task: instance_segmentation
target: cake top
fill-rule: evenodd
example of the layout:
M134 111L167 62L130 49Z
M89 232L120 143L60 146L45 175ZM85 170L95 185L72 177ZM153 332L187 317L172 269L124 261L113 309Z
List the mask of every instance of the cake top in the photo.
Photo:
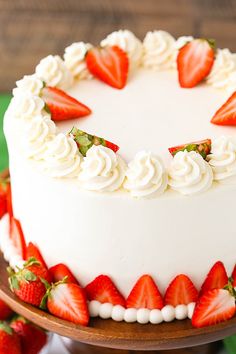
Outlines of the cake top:
M100 192L114 192L120 190L128 192L135 197L155 197L160 195L167 189L172 189L186 195L190 195L206 191L212 186L214 180L224 182L233 180L236 173L236 142L233 137L236 123L236 56L227 49L217 49L212 41L190 37L182 37L177 40L165 31L149 31L142 42L127 30L121 30L112 33L102 40L99 48L83 42L74 43L65 49L64 60L57 56L50 55L39 62L33 75L24 77L13 91L13 98L6 115L5 128L8 144L12 141L14 146L31 161L51 177L60 178L70 178L76 181L79 188Z

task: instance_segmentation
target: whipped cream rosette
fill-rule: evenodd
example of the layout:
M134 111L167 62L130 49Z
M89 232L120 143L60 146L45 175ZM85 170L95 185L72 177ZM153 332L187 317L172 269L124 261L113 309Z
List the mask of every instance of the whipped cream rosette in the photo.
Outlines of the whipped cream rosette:
M35 96L41 95L40 94L40 93L44 85L43 84L42 80L40 79L34 74L35 75L26 75L20 80L16 81L16 85L17 87L13 89L13 96L17 96L16 95L25 93L26 94L31 94Z
M86 65L85 58L87 51L92 48L92 45L89 43L80 42L76 42L65 48L64 59L65 64L75 78L80 79L88 79L92 77L92 76L88 70Z
M13 98L10 104L10 110L14 116L15 117L21 119L29 120L37 116L42 116L45 105L44 101L38 96L27 92L25 93L22 92L13 97Z

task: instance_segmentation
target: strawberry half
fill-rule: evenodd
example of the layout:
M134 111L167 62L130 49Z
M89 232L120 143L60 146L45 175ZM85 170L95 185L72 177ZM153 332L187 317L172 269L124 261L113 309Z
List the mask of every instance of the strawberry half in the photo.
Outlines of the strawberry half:
M42 90L42 98L45 102L51 114L51 118L55 121L59 121L73 119L83 117L89 115L91 112L90 108L80 102L63 91L57 88L53 87L44 87Z
M122 49L117 46L108 47L102 48L93 48L89 50L86 56L86 61L88 69L92 74L94 76L111 86L118 89L122 89L126 85L128 73L129 65L129 61L126 53Z
M13 242L14 245L19 252L19 253L24 261L26 258L26 244L23 232L20 221L13 217L11 218L10 227L10 237Z
M53 281L54 282L58 282L66 278L65 282L70 283L74 283L78 285L79 285L79 283L69 268L64 264L61 263L49 268L49 271L52 277Z
M124 307L125 307L126 303L124 298L118 290L114 284L108 276L104 275L101 275L97 277L90 283L85 287L85 290L89 300L96 300L102 303L110 303L114 305L120 305Z
M233 286L234 287L236 287L236 264L235 266L232 274Z
M112 150L116 153L119 149L119 147L115 144L108 141L103 138L92 135L74 127L73 127L70 133L74 138L75 142L76 142L79 149L79 150L83 156L86 156L87 151L94 145L102 145Z
M143 275L143 276L139 278L134 287L131 291L127 299L126 304L127 308L135 308L139 309L140 308L157 309L161 309L164 305L162 297L157 286L151 276L147 275Z
M234 92L229 98L217 111L211 120L211 123L218 125L235 126L236 124L236 92Z
M7 320L9 317L13 315L13 311L11 309L7 304L0 299L0 320L3 321Z
M168 149L172 156L174 156L180 151L182 151L187 150L188 152L193 151L199 153L205 160L207 156L211 151L211 143L212 145L211 139L205 139L205 140L194 142L189 143L178 146L172 147Z
M214 47L213 41L208 40L204 39L195 39L188 43L180 49L178 55L177 59L177 63L179 79L180 86L184 88L191 88L195 86L208 76L212 68L214 61L214 55L215 55L213 47Z
M196 288L190 279L190 278L183 274L179 274L181 275L176 276L172 282L171 282L166 291L164 299L164 303L167 305L171 305L175 307L178 305L182 304L187 305L192 302L196 302L198 297L198 292Z
M208 291L201 297L197 303L193 314L192 321L192 325L195 327L200 328L205 326L214 325L227 320L231 318L235 315L235 298L228 290L224 289L214 289Z
M30 241L26 249L26 260L28 260L30 258L35 258L43 267L47 269L47 266L41 254L41 253L36 245L31 242Z
M217 289L222 289L227 285L228 281L228 277L223 263L219 261L214 264L214 265L210 270L204 282L201 287L200 296L204 294L206 292L210 290Z

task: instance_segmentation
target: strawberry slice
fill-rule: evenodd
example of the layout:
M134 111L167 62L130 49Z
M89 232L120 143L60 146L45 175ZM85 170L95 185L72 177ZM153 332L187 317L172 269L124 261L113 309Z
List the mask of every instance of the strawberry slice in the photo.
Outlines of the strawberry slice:
M190 279L190 278L183 274L179 274L181 275L176 276L172 282L170 284L167 289L165 294L164 301L166 305L171 305L175 307L178 305L182 304L187 305L192 302L196 302L198 297L198 292L196 288Z
M186 151L189 151L187 152L194 151L198 152L205 160L207 156L211 151L211 143L212 145L211 139L205 139L205 140L194 142L189 143L178 146L172 147L168 149L172 156L174 156L180 151L188 150Z
M26 260L28 260L30 258L35 258L43 267L47 269L47 267L46 263L43 258L41 253L36 245L31 242L29 242L28 246L26 248Z
M83 156L86 156L87 151L94 145L102 145L112 150L116 153L119 149L119 146L100 137L98 137L94 135L89 134L81 130L74 127L73 127L70 133L74 138L75 142L76 142L79 149L79 150Z
M90 283L85 287L85 290L89 300L96 300L102 303L110 303L114 305L120 305L124 307L126 303L124 298L118 290L114 284L108 276L104 275L101 275L97 277Z
M232 126L236 125L236 90L229 98L217 111L211 120L211 123L218 125L227 125Z
M80 102L63 91L57 88L53 87L44 87L42 91L42 98L45 102L51 114L51 118L55 121L59 121L73 119L83 117L89 115L91 112L90 108Z
M49 271L52 277L53 281L54 282L58 282L62 280L66 277L66 282L69 283L74 283L78 285L79 285L79 283L69 268L64 264L61 263L49 268Z
M192 321L192 326L199 328L206 326L214 325L227 320L231 318L235 315L235 298L228 290L224 289L214 289L208 291L201 297L197 303L193 314Z
M212 68L214 61L214 45L213 41L208 40L204 39L195 39L188 43L180 49L178 55L177 59L177 63L179 79L180 86L184 88L191 88L199 84L202 80L208 76Z
M128 74L129 62L127 55L122 49L117 46L108 47L102 48L93 48L89 50L86 57L86 61L88 69L93 75L102 81L113 87L118 89L122 89L126 85L127 79Z
M236 264L235 266L232 274L233 286L234 287L236 287Z
M10 233L10 237L13 242L14 245L19 252L19 253L24 261L26 258L26 244L22 228L19 220L18 220L13 217L11 219Z
M140 277L131 291L127 299L126 304L127 308L135 308L139 309L140 308L157 309L161 309L164 305L162 297L157 286L151 276L147 275L144 275Z
M228 281L228 277L223 263L219 261L214 264L214 265L210 270L204 282L201 287L200 296L206 292L210 290L217 289L222 289L227 285Z
M0 219L4 214L9 213L10 217L13 215L12 209L11 196L11 189L9 181L9 178L0 178Z

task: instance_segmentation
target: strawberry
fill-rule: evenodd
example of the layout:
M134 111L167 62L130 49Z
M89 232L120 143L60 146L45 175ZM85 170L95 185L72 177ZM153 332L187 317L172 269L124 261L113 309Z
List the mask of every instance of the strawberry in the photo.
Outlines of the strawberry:
M21 348L20 339L16 333L12 330L12 328L5 323L1 322L3 323L0 323L0 353L3 354L22 354Z
M15 273L14 270L10 268L8 270L10 276L9 281L11 290L23 301L38 307L41 303L42 299L46 292L46 286L47 282L51 282L51 277L47 269L44 268L38 261L31 257L25 264L23 269L19 269Z
M27 321L22 317L18 316L17 318L12 321L10 325L13 330L17 333L20 339L22 351L22 353L27 354L38 354L45 345L46 345L47 341L47 334L41 329L32 324Z
M12 199L11 184L9 182L7 185L7 211L10 217L10 220L13 216L13 212Z
M232 278L231 276L233 283L233 287L236 287L236 264L235 266L232 274Z
M214 325L227 320L233 317L235 313L235 297L228 290L224 289L214 289L212 290L206 291L203 295L198 301L195 308L192 319L192 325L195 327L200 328L205 326Z
M180 86L184 88L191 88L199 84L202 80L208 76L212 68L214 61L214 44L212 40L200 39L195 39L188 43L180 49L178 55L177 59L177 63L179 79Z
M194 151L198 152L205 160L207 156L211 151L211 140L209 139L205 139L205 140L194 142L189 143L178 146L172 147L168 149L172 156L174 156L180 151L182 151L187 150L188 152L193 151Z
M147 275L144 275L140 277L131 291L127 299L126 304L127 308L135 308L139 309L140 308L157 309L161 309L164 305L162 297L157 286L151 276Z
M166 305L171 305L175 307L178 305L182 304L187 305L192 302L196 302L198 297L198 292L196 288L190 279L190 278L183 274L179 274L181 275L176 276L172 282L170 284L167 289L165 294L164 301Z
M125 307L126 303L124 298L112 281L108 276L104 275L101 275L97 277L90 283L85 287L85 290L89 300L96 300L102 303L110 303L114 305L120 305L124 307Z
M87 326L89 321L89 315L86 296L84 290L79 285L72 283L65 283L64 280L54 284L50 287L49 287L45 296L41 303L41 308L48 308L49 312L57 317L80 325Z
M10 237L13 242L14 245L17 249L24 260L26 259L26 245L24 236L20 221L12 217L10 223Z
M228 125L235 126L236 124L236 90L229 98L217 111L211 120L211 123L218 125Z
M36 245L31 242L28 243L26 250L26 260L30 259L31 258L35 258L43 267L47 269L47 266L42 256L40 251L39 250Z
M207 276L207 277L202 285L200 293L200 296L209 290L218 289L222 289L228 282L228 277L223 263L219 261L217 262L216 262L209 272Z
M57 121L67 120L72 119L83 117L89 115L91 112L90 108L89 108L74 98L70 96L63 91L57 88L53 87L44 87L42 91L42 97L46 104L46 107L50 110L52 120Z
M66 277L66 282L69 283L74 283L78 285L79 285L79 283L69 268L65 265L61 263L50 268L49 271L52 277L53 281L54 282L58 282L62 280Z
M74 127L73 127L70 133L74 138L75 142L76 142L80 151L83 156L86 156L87 151L94 145L102 145L113 150L116 153L119 149L119 147L113 143L110 142L102 138L98 137L94 135L91 135L81 130Z
M13 311L11 309L7 304L0 299L0 320L3 321L7 320L9 317L13 315Z
M92 74L94 76L111 86L118 89L122 89L126 85L128 74L129 65L129 61L126 53L122 49L117 46L108 47L102 48L93 48L89 50L86 56L86 61L88 69Z
M9 211L10 201L10 187L9 178L0 178L0 218ZM12 211L12 208L11 209Z

